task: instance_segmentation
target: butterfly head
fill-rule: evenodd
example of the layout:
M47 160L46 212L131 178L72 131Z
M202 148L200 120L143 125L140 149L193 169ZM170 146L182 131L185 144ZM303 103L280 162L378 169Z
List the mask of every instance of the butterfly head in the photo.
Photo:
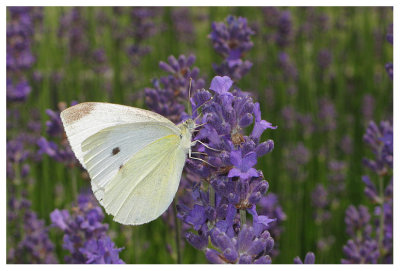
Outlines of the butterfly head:
M191 135L195 129L195 125L196 127L194 120L190 118L188 119L183 122L183 126L188 130Z
M196 126L194 121L192 120L194 119L188 119L178 125L181 131L180 138L181 136L181 145L185 150L189 151L191 144L192 133L194 132Z

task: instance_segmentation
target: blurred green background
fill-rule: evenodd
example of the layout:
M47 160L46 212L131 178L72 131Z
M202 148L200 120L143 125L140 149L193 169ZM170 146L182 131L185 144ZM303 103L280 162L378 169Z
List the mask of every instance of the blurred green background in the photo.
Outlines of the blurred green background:
M290 43L284 50L268 38L275 30L268 23L267 13L260 7L164 7L159 9L151 19L154 24L154 34L143 39L132 34L135 30L130 13L132 8L90 7L79 8L81 19L76 24L84 21L83 34L89 53L101 48L106 55L105 72L95 72L96 63L91 63L92 55L74 55L72 41L59 36L61 18L72 9L62 7L44 7L43 20L35 31L32 47L36 62L29 76L32 90L21 114L22 119L29 120L33 108L37 108L43 124L42 133L46 138L46 109L57 110L59 102L84 101L102 101L144 107L143 89L151 86L151 80L166 74L158 66L159 61L166 61L169 56L196 54L195 66L200 67L200 75L206 78L206 87L215 74L211 64L221 62L222 58L214 50L208 37L213 21L224 21L227 15L245 16L256 33L251 37L255 45L244 58L254 63L249 73L238 82L239 88L253 93L256 101L261 103L262 118L278 126L278 130L268 130L262 137L275 140L275 148L273 152L263 157L257 166L269 182L271 191L277 194L288 219L283 223L284 231L279 241L280 254L273 259L273 263L292 263L294 256L304 257L307 251L315 251L317 263L339 263L342 253L342 247L347 239L344 224L344 212L349 204L369 204L365 199L361 177L366 172L361 163L362 157L370 155L361 139L369 121L363 114L363 102L366 94L371 95L375 101L371 121L392 118L392 80L386 75L385 64L392 61L393 47L385 40L388 27L393 21L393 8L353 7L327 7L321 8L279 7L279 11L286 10L291 13L293 35ZM75 199L80 188L89 186L88 180L83 179L79 169L67 167L46 157L39 163L31 163L31 174L35 180L35 184L24 184L35 211L50 225L49 213L56 208L68 208ZM115 224L110 216L105 219L110 225L110 234L118 247L125 247L120 256L127 263L176 263L175 254L168 251L167 243L174 252L174 236L161 218L143 226L128 227ZM311 194L318 183L327 184L332 173L327 165L333 160L346 162L345 179L345 190L331 208L332 216L330 223L319 225L315 222ZM323 98L330 100L335 108L336 129L327 132L317 131L309 134L300 122L289 128L281 111L288 105L304 114L308 113L317 122L320 116L319 103ZM290 149L301 142L308 150L310 159L303 165L297 165L299 172L293 175L287 169L288 159L292 158ZM279 63L279 53L285 51L297 69L298 75L297 81L288 79ZM203 253L185 243L183 263L207 263ZM176 24L178 11L184 12L193 26L192 31L177 31ZM148 53L133 61L127 52L127 46L135 44L151 49ZM328 50L331 56L329 67L321 68L319 57L321 50ZM57 246L57 254L63 255L61 234L51 230L51 238ZM333 236L335 240L327 249L319 249L317 241L324 236ZM342 139L346 136L351 141L352 151L344 152ZM35 72L40 72L42 80L35 80ZM306 174L304 180L300 180L296 174ZM7 137L14 136L8 132Z

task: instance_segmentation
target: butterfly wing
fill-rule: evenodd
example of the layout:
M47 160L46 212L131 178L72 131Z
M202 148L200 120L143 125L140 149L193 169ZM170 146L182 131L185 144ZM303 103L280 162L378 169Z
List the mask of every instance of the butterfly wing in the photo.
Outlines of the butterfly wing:
M177 136L172 128L167 123L149 122L138 122L118 125L109 127L102 130L91 136L81 144L81 150L83 155L82 162L89 174L91 181L93 192L99 201L103 196L104 187L113 179L118 172L126 163L133 156L148 145L166 136L173 135Z
M115 176L107 183L102 182L102 179L92 179L93 189L101 205L105 208L106 212L113 215L115 221L124 224L136 225L146 223L155 219L163 213L171 203L177 191L186 157L186 153L180 146L180 135L170 134L153 141L134 153L128 161L119 168ZM97 137L104 137L99 135L108 131L102 131L84 142L83 149L92 148L91 144L100 144ZM92 157L91 155L85 156L85 164L88 157Z
M88 102L75 105L61 112L61 119L63 123L70 145L76 156L84 168L86 168L83 159L83 153L81 149L81 146L84 140L104 129L110 127L128 123L149 122L164 123L179 134L178 130L172 122L160 115L153 112L141 109L120 105L108 103L102 103Z
M88 172L91 178L92 189L96 197L105 208L107 212L114 215L116 220L125 224L143 224L156 218L168 208L177 190L185 161L186 153L179 147L180 139L180 130L169 120L155 113L144 110L120 105L103 103L82 103L67 109L60 114L69 141L73 151L82 165Z

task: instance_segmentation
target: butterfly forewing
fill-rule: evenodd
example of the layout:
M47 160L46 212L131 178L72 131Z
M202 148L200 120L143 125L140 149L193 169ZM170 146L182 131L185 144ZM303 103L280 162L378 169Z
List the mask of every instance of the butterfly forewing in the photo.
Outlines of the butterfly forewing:
M172 122L160 115L150 111L117 104L103 103L88 102L75 105L61 112L61 118L71 147L82 166L86 168L83 159L83 154L81 148L83 141L102 130L106 128L128 123L147 122L151 122L164 123L168 124L179 133L178 130Z

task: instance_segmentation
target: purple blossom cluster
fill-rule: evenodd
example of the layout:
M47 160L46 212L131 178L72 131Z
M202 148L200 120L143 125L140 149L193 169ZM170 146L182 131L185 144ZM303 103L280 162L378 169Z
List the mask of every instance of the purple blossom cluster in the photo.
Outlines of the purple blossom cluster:
M298 72L297 68L293 62L290 58L290 56L285 52L280 52L278 56L278 61L279 65L282 70L284 79L293 82L291 81L296 81L298 78Z
M13 182L17 181L18 182L21 177L23 178L29 174L30 168L28 161L28 159L32 157L32 153L30 149L28 149L29 144L33 137L29 134L21 134L12 139L7 140L6 146L7 162L6 167L7 171L7 178Z
M72 7L63 14L60 19L58 31L58 36L61 42L63 42L67 45L68 54L66 54L67 60L68 62L75 58L83 60L83 63L87 63L92 70L97 74L103 74L109 70L109 65L107 56L103 47L99 47L93 48L94 46L91 41L88 33L89 27L89 23L85 16L85 9L80 7ZM101 20L105 18L100 17L98 31L103 31L103 27ZM52 78L53 81L57 81L58 78ZM55 77L60 76L55 73ZM104 33L99 33L97 34L101 35Z
M64 234L63 241L63 248L69 251L69 255L65 256L65 262L71 264L80 264L84 263L91 264L120 264L124 263L119 257L119 252L124 248L117 248L108 235L107 236L108 224L103 224L104 215L102 209L98 206L95 198L90 194L84 192L79 195L76 206L72 207L71 212L67 210L54 210L50 215L53 226L61 230Z
M374 176L366 175L362 177L365 187L365 194L374 207L373 217L368 208L361 205L358 209L351 205L347 210L345 220L347 227L347 233L351 238L343 248L345 256L341 263L393 263L393 175L392 171L393 165L393 129L391 123L387 121L382 121L379 126L371 121L364 136L364 141L372 151L374 155L373 159L364 158L362 163L376 175Z
M362 109L362 113L364 117L365 120L369 122L373 118L375 106L375 98L370 94L365 94L363 97Z
M285 165L291 177L297 181L301 182L305 181L308 175L306 169L307 163L311 160L311 155L309 150L304 144L300 142L293 146L290 146L285 154L285 159L286 161Z
M65 13L60 19L58 33L59 38L67 44L68 51L68 55L67 60L70 60L71 57L79 57L84 58L90 55L90 49L89 36L87 33L88 26L88 22L85 18L82 13L83 9L79 7L73 7Z
M294 264L315 264L315 254L312 252L308 252L305 257L304 262L300 259L300 257L296 256L298 257L294 258Z
M7 257L7 263L28 264L53 264L57 262L54 251L54 246L48 235L48 229L45 225L44 220L38 218L36 213L31 210L31 202L24 197L17 199L15 197L11 197L8 202L7 217L8 233L7 242L16 244L16 247L10 247Z
M35 61L32 51L32 40L34 32L32 13L32 7L9 7L8 10L10 17L7 23L7 44L6 53L7 81L7 102L25 101L31 90L30 84L28 82L25 72L31 69Z
M331 65L332 61L332 54L330 50L326 49L323 49L319 51L318 56L318 61L319 67L323 70L325 70Z
M374 264L378 263L379 253L377 240L371 237L372 232L372 228L369 223L371 217L368 208L362 205L357 208L352 205L346 210L345 224L346 222L346 232L352 239L348 240L347 244L343 247L343 251L345 255L345 259L342 259L341 263L348 264L352 263L355 264L361 264L370 263Z
M304 9L305 17L304 15L305 19L299 28L297 35L301 35L304 36L309 39L313 39L318 33L328 31L330 27L330 17L325 13L319 10L318 11L316 7L305 7Z
M30 110L30 121L22 121L23 110L21 110L31 90L28 80L32 68L35 62L35 58L32 52L32 44L36 23L41 20L41 9L32 7L8 7L7 36L7 56L6 60L7 74L7 159L6 163L7 177L7 223L8 227L7 244L8 252L7 259L8 263L57 263L54 253L54 247L48 236L48 230L44 223L31 208L31 204L27 197L26 187L31 186L34 180L30 175L30 163L38 159L34 146L40 132L41 126L36 110Z
M335 130L337 125L336 121L337 115L336 109L334 104L329 98L325 97L318 100L318 111L319 109L318 116L319 116L318 129L323 132L328 132L333 131Z
M213 68L218 75L225 76L223 75L229 76L232 80L236 82L239 80L249 71L253 64L247 60L243 60L244 54L253 47L253 43L250 38L254 33L252 29L248 26L246 18L240 17L228 16L226 19L226 23L222 22L214 22L212 25L212 31L209 36L216 51L218 53L224 57L223 62L219 65L213 63Z
M326 185L319 183L312 192L311 196L312 204L314 208L314 212L313 213L315 222L321 229L317 242L317 246L320 252L329 249L334 243L336 239L329 228L329 225L332 224L332 218L340 205L340 202L344 195L345 186L345 182L347 174L347 165L344 161L332 160L328 164L328 171L327 175L328 181Z
M268 230L270 233L275 242L275 245L270 253L271 257L276 257L279 253L279 244L280 238L284 230L282 223L287 220L287 216L283 210L282 206L280 205L278 197L275 193L269 192L266 196L262 197L258 204L259 208L258 214L264 215L270 218L274 218L277 220L270 222Z
M160 61L159 67L169 74L153 81L153 88L145 88L146 105L153 111L166 117L175 123L178 123L187 117L184 104L187 104L190 83L192 89L200 89L204 87L204 80L199 75L199 69L196 67L192 67L196 59L195 55L189 55L188 57L181 55L177 58L170 56L167 62Z
M176 34L179 41L186 43L193 43L195 39L195 29L193 23L193 19L191 15L190 10L188 7L177 7L171 11L171 17L173 24L174 29Z
M129 57L130 57L132 64L137 65L139 62L139 58L147 54L151 51L151 47L144 45L144 41L154 35L158 32L162 30L163 26L156 23L156 19L162 15L163 9L162 7L133 7L130 11L130 27L128 31L128 36L133 38L133 44L129 45L127 51Z
M276 7L263 7L262 10L264 14L264 22L267 27L268 33L266 37L267 41L273 41L276 45L282 49L287 47L292 41L294 37L294 32L291 13L289 10L281 10Z
M264 22L267 27L267 33L264 40L275 44L279 51L276 55L277 59L276 60L281 72L280 76L281 76L280 80L287 82L287 94L292 97L297 91L297 85L296 83L299 77L299 73L295 62L291 58L289 51L289 46L291 45L295 35L295 31L293 27L293 23L291 11L287 10L281 10L275 7L264 7L262 10L265 15L264 18Z
M284 107L283 108L281 112L283 119L283 124L284 128L289 129L293 129L301 127L301 131L302 131L304 137L308 137L316 130L315 126L315 122L311 114L309 113L303 113L299 112L293 107L289 105Z
M276 129L269 122L262 120L259 104L254 102L248 94L237 89L231 89L233 82L228 76L221 77L217 76L211 82L210 91L202 89L196 91L191 100L193 111L193 117L202 128L194 136L194 140L200 140L209 147L200 144L192 150L196 152L204 153L207 158L207 162L188 161L188 167L206 181L202 183L195 183L192 189L193 202L190 206L183 204L178 205L180 218L198 233L186 232L186 240L196 248L204 251L208 260L212 263L267 263L271 262L269 254L273 247L273 239L268 231L271 222L277 220L257 213L256 204L260 202L268 188L268 182L264 180L262 172L255 169L258 158L273 150L273 140L260 142L261 135L267 129ZM253 219L252 227L246 224L246 213L250 214ZM252 131L248 136L244 134L245 129L254 123ZM214 248L208 248L208 238L210 238ZM198 115L198 108L202 108L201 115ZM207 182L208 190L204 188Z
M50 119L46 123L46 132L51 141L42 136L36 142L39 149L37 154L41 156L45 154L47 155L56 161L64 164L69 167L80 166L69 144L64 131L61 120L60 115L61 111L66 108L65 103L59 103L59 111L54 111L50 109L47 109L46 112ZM76 104L76 102L72 102L71 106Z
M369 124L365 134L363 138L365 143L369 146L375 156L374 159L370 159L366 158L363 159L363 164L368 168L380 176L384 176L391 173L389 172L393 167L393 129L391 123L388 121L382 121L379 126L375 124L372 120Z
M386 36L387 41L392 45L393 45L393 25L392 23L389 27L388 32ZM393 80L393 63L387 63L385 66L385 68L389 77Z

